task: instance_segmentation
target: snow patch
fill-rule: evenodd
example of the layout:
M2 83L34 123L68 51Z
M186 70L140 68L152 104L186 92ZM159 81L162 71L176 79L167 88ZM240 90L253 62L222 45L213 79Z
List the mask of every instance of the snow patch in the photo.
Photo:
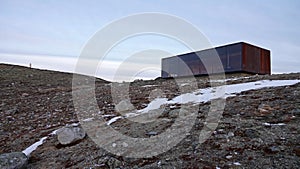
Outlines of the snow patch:
M75 126L73 127L79 126L80 123L72 123L70 124L66 124L66 126Z
M161 106L165 104L166 104L168 99L166 98L157 98L155 99L149 103L147 107L143 109L137 111L140 113L145 113L151 110L159 109L160 107Z
M43 144L43 141L49 137L44 137L42 138L37 142L33 144L24 150L22 152L27 156L31 154L29 153L31 153L35 150L36 150L37 147Z
M240 166L242 164L238 162L235 162L232 164Z
M128 113L124 116L127 118L130 117L134 117L138 115L139 115L139 114L131 112L132 113Z
M263 125L268 126L283 126L287 124L284 123L278 123L274 124L270 123L263 123Z
M188 83L183 83L179 85L184 86L189 85L189 83Z
M154 87L158 85L145 85L141 87L147 87L145 88L150 87Z
M111 117L116 115L110 114L106 114L108 115L102 115L103 119L105 117Z
M84 119L81 121L88 122L94 120L94 118L92 117L90 118Z
M123 118L123 116L117 116L109 120L106 124L109 125L117 121L118 120Z
M150 102L146 108L139 110L138 111L138 112L145 113L151 110L154 110L160 108L160 106L167 104L179 104L194 103L198 104L198 103L211 101L211 100L219 98L226 98L234 96L239 93L250 90L255 90L267 87L275 87L293 85L300 82L300 80L260 80L262 81L251 82L221 86L202 89L197 90L194 92L190 93L186 93L176 97L169 101L165 98L157 98Z
M230 159L234 156L231 155L228 155L227 154L226 159Z
M56 135L58 130L60 129L58 129L53 131L48 135Z

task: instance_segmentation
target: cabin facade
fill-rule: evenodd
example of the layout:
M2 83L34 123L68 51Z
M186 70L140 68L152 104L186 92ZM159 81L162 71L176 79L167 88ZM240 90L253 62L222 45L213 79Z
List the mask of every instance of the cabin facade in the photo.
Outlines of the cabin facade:
M198 76L211 74L218 73L238 73L261 74L271 74L271 68L270 57L271 53L270 50L264 49L260 47L243 42L236 43L214 48L198 51L170 57L162 59L162 70L161 74L162 78L178 77L189 76ZM220 61L215 61L217 57ZM217 64L221 61L221 65Z

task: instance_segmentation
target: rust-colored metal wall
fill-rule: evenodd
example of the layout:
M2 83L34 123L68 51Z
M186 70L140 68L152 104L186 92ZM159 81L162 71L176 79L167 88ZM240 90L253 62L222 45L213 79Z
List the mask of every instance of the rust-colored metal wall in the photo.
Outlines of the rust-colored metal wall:
M270 51L253 45L245 43L243 43L243 71L250 73L261 74L271 74L270 63Z
M271 74L271 67L270 63L271 65L270 55L271 55L269 50L261 50L261 55L260 62L261 60L260 67L260 73L263 74Z
M162 78L175 77L195 75L206 75L210 73L219 73L223 72L228 73L239 72L243 72L255 74L270 74L270 51L244 42L235 43L227 45L214 48L185 54L162 59ZM222 65L216 64L219 61L221 61ZM218 61L215 60L218 59Z

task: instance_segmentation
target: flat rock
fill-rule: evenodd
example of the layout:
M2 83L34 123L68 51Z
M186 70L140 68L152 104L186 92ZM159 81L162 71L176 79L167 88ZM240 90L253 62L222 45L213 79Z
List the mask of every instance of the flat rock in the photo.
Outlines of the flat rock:
M13 153L9 153L1 154L0 157L0 168L3 169L20 169L27 168L28 158L24 153L20 152L11 152Z
M77 126L67 126L60 129L56 132L57 136L57 138L60 144L65 145L71 144L84 138L86 134L84 130L81 127Z
M115 107L116 111L121 112L125 112L130 111L135 109L134 107L129 100L122 100L122 101L118 103Z

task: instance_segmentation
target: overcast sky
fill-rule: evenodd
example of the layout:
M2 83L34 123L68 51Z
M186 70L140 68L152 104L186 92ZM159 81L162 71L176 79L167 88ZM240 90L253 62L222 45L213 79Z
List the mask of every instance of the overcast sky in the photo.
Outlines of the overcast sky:
M192 0L188 1L174 0L147 1L143 0L97 0L93 1L77 0L54 0L50 1L34 0L0 0L0 62L24 65L32 63L34 67L72 72L82 49L90 38L103 27L116 20L134 14L149 12L155 12L169 14L184 19L198 28L209 40L214 47L230 43L242 41L254 44L271 50L272 60L272 73L300 72L300 38L300 1L296 0L246 0L208 1ZM189 51L185 46L171 39L153 36L145 36L130 39L114 48L106 60L106 68L117 66L128 57L147 49L157 49L164 50L171 54L183 53ZM137 73L141 77L152 77L159 76L160 57L153 57L138 64L145 64L145 68L149 67L149 74ZM113 70L103 68L101 76L108 79L112 76Z

